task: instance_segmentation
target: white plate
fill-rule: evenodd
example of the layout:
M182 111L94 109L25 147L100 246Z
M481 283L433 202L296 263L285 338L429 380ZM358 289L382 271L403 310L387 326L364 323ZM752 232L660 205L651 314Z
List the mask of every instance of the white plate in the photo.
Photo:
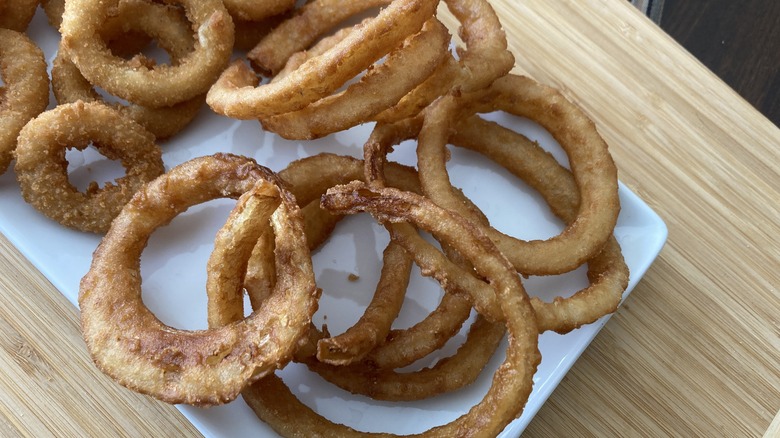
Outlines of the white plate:
M192 329L205 328L205 264L212 247L213 237L232 205L223 199L192 209L155 234L142 259L145 302L163 322L179 328ZM334 388L299 365L289 365L280 374L305 403L328 418L364 431L384 431L405 434L418 432L455 419L482 398L489 385L491 372L487 370L479 381L463 390L422 402L406 403L374 402ZM347 218L323 249L314 254L316 276L325 293L314 322L321 324L326 320L332 333L338 333L353 323L367 302L377 279L381 253L388 240L387 234L366 215ZM258 122L240 122L217 116L205 108L192 125L174 140L164 145L164 160L168 168L191 158L220 151L250 156L274 170L280 170L293 160L322 152L332 152L362 157L361 147L371 128L364 126L314 142L290 142L262 132ZM44 217L22 201L12 170L0 177L0 231L76 306L79 280L86 273L99 237L66 229ZM473 198L499 229L522 238L544 238L560 232L560 225L534 193L487 159L468 151L454 149L449 167L453 182ZM608 319L604 319L563 336L547 332L539 338L543 360L535 376L535 387L522 416L510 425L502 436L518 436ZM621 184L620 191L622 210L615 232L632 274L626 295L633 289L663 246L668 232L662 220L642 201ZM241 436L275 436L240 399L228 405L204 410L183 405L180 409L204 435L216 437ZM441 294L437 284L416 272L409 290L420 291L405 304L398 326L410 326L436 305ZM554 292L571 293L587 284L582 269L561 277L529 279L526 283L530 292L540 294ZM71 175L74 180L98 179L117 171L115 165L92 161L95 154L69 154L69 159L86 162ZM537 140L561 159L566 158L550 136L532 122L498 115L516 129ZM29 32L52 60L59 37L39 12ZM413 147L406 145L397 147L392 159L407 164L415 164ZM461 335L445 350L452 352ZM349 274L359 275L359 281L349 281ZM501 362L501 357L495 357L491 366Z

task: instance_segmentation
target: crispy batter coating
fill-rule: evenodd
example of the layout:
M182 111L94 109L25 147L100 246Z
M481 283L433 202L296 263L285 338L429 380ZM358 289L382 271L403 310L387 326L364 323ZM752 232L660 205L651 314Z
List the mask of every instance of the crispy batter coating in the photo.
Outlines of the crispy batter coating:
M317 39L322 37L335 26L351 17L371 9L388 5L392 0L367 0L363 1L339 0L314 0L308 2L294 11L293 15L275 27L271 33L261 40L247 54L247 58L252 64L253 68L261 74L273 77L277 75L294 54L307 50Z
M475 115L460 124L458 130L450 140L454 145L465 147L484 154L507 169L539 192L549 205L552 211L566 223L573 221L580 212L579 208L581 195L575 179L570 171L561 165L548 153L539 146L522 135L494 123L485 121ZM568 298L557 297L549 303L533 296L532 300L540 330L553 330L560 333L565 333L581 326L595 321L602 316L616 310L629 281L629 271L623 258L621 249L614 236L611 236L598 254L588 260L588 286Z
M113 55L101 37L101 31L113 8L118 7L119 1L68 0L65 5L61 28L62 35L61 46L67 50L73 62L90 82L123 99L142 105L152 107L169 106L195 97L206 92L229 62L234 42L234 26L231 18L220 0L182 0L168 2L182 5L195 30L194 49L176 65L160 65L150 68Z
M117 14L109 18L104 25L101 35L113 49L113 41L124 41L135 39L134 35L140 33L143 37L144 46L150 37L157 40L160 47L166 50L170 56L172 64L176 64L187 56L193 47L193 36L189 23L181 10L168 6L151 3L144 0L123 0L120 4ZM117 102L110 105L143 126L159 140L166 139L179 132L191 122L205 103L205 94L169 106L159 107L147 107L131 103L124 105ZM61 48L54 59L52 67L52 89L59 104L75 102L81 100L87 102L104 100L71 61L65 49ZM153 62L137 52L131 53L138 62L144 65Z
M85 103L80 101L72 104L62 105L43 113L26 125L20 134L16 155L15 171L25 200L47 216L63 225L83 231L98 233L105 233L118 213L140 187L165 172L160 149L156 144L153 136L141 126L101 103ZM84 194L79 191L68 181L66 153L67 148L84 149L91 144L108 159L120 160L127 174L101 188L94 181Z
M279 80L258 86L260 80L243 61L237 61L225 70L207 94L207 103L217 113L237 119L257 119L298 110L332 93L402 43L404 39L420 30L425 22L433 16L437 4L436 0L395 0L374 18L363 25L358 32L353 32L327 52L305 62L297 69Z
M0 29L8 29L20 32L24 32L27 28L33 17L40 0L2 0L0 3Z
M244 21L261 21L266 19L283 13L293 8L295 4L295 0L265 0L261 1L253 0L223 0L225 6L228 12L236 19Z
M410 37L398 48L390 52L381 64L372 66L356 83L352 84L344 91L323 98L299 110L261 119L263 128L288 139L314 139L358 125L372 120L374 115L396 103L405 95L428 77L447 55L446 50L450 37L445 27L435 18L425 24L420 32Z
M24 34L9 29L0 29L0 73L5 85L0 87L0 174L4 173L12 160L19 133L26 123L45 110L49 100L49 82L46 63L42 51Z
M122 211L94 254L92 266L82 281L79 295L82 329L89 350L99 368L125 386L167 402L209 405L224 403L234 399L246 385L290 361L299 340L305 335L316 307L319 293L315 286L309 251L306 245L302 218L294 198L284 189L271 171L246 158L223 154L194 159L174 168L139 191ZM217 197L238 197L244 194L224 228L226 234L245 233L241 224L247 221L264 223L269 217L256 217L254 213L268 213L267 202L280 203L270 218L275 233L277 265L275 291L264 303L263 310L219 328L196 331L179 330L162 324L141 301L141 281L139 258L152 232L191 206ZM224 253L231 269L240 269L241 257ZM235 239L242 245L254 245L253 236L242 236L249 240Z

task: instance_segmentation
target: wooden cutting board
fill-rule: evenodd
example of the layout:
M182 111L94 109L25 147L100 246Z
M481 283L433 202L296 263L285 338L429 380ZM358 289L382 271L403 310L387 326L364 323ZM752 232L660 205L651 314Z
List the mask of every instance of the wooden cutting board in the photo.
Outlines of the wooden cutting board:
M638 436L758 436L778 433L780 419L770 426L780 407L780 175L780 131L624 0L492 0L504 24L519 71L561 89L591 115L610 144L623 181L657 211L669 225L669 242L649 272L557 389L527 430L529 436L633 435ZM122 389L101 375L91 364L78 331L76 310L0 235L0 405L0 436L90 435L197 436L197 431L173 408Z

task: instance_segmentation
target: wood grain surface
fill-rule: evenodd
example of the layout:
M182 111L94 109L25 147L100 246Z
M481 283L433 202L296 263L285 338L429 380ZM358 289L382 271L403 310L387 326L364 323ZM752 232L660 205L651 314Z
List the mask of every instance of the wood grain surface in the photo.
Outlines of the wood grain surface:
M624 0L493 0L516 56L517 69L562 90L590 114L609 143L620 170L620 178L662 216L669 226L669 243L639 285L562 382L528 428L527 436L760 436L777 431L777 422L769 429L780 408L780 237L780 130ZM0 286L4 297L0 305L0 436L195 436L199 435L175 409L117 387L93 368L78 332L76 311L4 238L0 238Z
M780 124L780 25L780 2L773 0L743 0L736 2L729 0L709 0L705 2L694 2L687 0L666 0L660 25L664 30L776 125Z

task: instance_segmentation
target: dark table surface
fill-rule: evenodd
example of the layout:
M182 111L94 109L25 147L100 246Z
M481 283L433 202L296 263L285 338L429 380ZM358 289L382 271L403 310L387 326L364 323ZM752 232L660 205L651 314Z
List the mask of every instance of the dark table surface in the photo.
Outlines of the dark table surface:
M780 0L664 0L660 24L663 29L776 125L780 127Z

